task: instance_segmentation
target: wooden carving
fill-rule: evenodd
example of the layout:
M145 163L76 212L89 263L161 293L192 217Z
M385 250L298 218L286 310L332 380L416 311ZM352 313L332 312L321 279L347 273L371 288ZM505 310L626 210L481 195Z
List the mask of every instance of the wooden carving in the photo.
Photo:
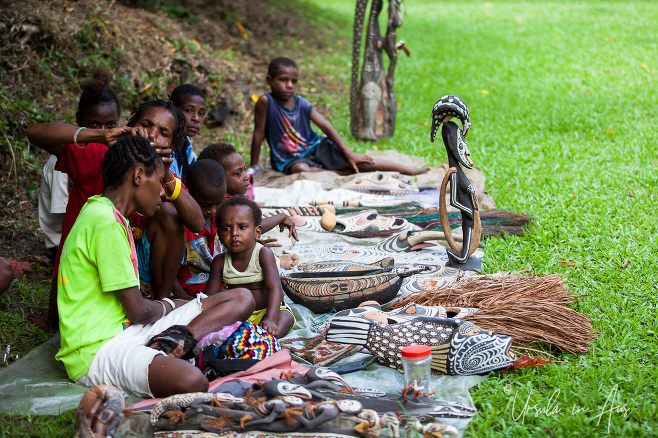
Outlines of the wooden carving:
M371 6L367 24L364 24L365 13L368 0L357 0L353 39L352 77L351 81L350 100L351 132L355 138L375 141L380 138L394 136L396 113L396 102L394 90L394 73L397 62L397 50L403 50L410 55L403 42L397 42L397 28L402 25L402 17L400 11L401 0L389 0L388 17L386 35L381 35L378 19L383 7L383 0L373 0ZM361 77L359 81L359 59L361 51L362 37L364 26L366 30L363 63L361 69ZM382 52L386 53L389 59L388 69L385 71Z
M442 137L448 157L449 167L441 186L440 212L441 224L450 247L447 252L451 265L464 264L477 248L479 244L482 230L474 187L463 171L461 166L471 169L473 165L465 139L471 127L469 111L462 99L453 95L447 95L437 100L433 108L432 115L431 142L434 141L438 128L442 123ZM449 227L445 197L448 181L450 185L450 204L462 213L463 246L458 245L452 237ZM461 119L463 129L449 120L454 117Z

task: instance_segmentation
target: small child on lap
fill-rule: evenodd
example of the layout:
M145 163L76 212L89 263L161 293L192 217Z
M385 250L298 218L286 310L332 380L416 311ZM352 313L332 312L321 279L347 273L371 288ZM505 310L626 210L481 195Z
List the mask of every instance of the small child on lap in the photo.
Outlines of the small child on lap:
M307 171L314 172L328 170L341 174L357 173L361 171L397 171L404 174L413 175L427 172L430 168L411 166L385 160L376 160L366 155L356 153L349 149L334 127L317 112L309 102L300 96L295 95L299 73L296 63L288 58L280 57L272 60L269 65L266 80L272 91L261 96L255 106L255 126L251 147L251 166L257 165L263 140L267 140L270 147L271 164L274 169L288 174ZM311 121L321 129L325 136L318 135L311 127Z
M241 287L249 289L253 294L256 304L255 311L247 321L257 324L278 338L285 336L294 327L295 319L289 308L282 303L283 291L274 255L270 249L261 245L257 240L260 236L262 214L260 208L252 201L241 195L237 195L225 200L220 207L217 215L219 238L226 251L214 258L205 294L211 295L223 292L222 283L229 289Z

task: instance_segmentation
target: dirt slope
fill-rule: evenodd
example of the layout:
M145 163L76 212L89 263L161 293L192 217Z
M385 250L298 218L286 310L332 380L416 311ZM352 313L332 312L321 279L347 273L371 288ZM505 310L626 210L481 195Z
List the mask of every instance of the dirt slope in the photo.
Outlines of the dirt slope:
M252 126L252 95L265 92L264 75L270 58L284 53L292 57L298 55L290 43L304 38L304 50L322 49L325 36L321 32L309 41L305 17L314 13L294 4L285 5L267 0L194 0L183 2L170 0L116 1L96 0L78 1L56 0L1 0L0 6L0 160L0 256L24 259L35 253L45 255L37 220L37 193L40 177L40 166L46 159L46 154L26 144L25 131L32 123L47 121L73 121L82 82L92 76L94 70L100 67L110 74L110 84L119 94L124 105L123 118L141 102L157 96L164 97L177 85L184 82L194 83L205 91L210 110L220 105L229 114L220 124L207 117L206 128L195 140L196 145L205 145L219 140L245 138Z

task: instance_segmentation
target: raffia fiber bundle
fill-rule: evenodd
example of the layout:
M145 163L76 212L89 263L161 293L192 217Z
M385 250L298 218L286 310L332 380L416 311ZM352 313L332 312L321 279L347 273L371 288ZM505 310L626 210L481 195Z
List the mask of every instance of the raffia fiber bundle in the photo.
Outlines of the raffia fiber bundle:
M523 273L509 273L466 277L442 289L427 290L410 296L391 307L391 309L401 307L411 302L426 306L440 306L479 307L480 311L465 318L481 328L512 337L515 350L532 350L529 345L534 342L542 342L560 350L576 354L585 353L589 350L589 344L596 335L593 331L589 317L569 308L579 296L572 295L563 278L557 275L539 276Z

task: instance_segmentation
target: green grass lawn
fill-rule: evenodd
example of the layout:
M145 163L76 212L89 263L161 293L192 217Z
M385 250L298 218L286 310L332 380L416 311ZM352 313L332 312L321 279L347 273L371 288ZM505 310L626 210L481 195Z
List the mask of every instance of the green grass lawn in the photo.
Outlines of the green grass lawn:
M657 203L658 158L650 146L656 143L657 59L658 4L652 2L528 1L405 1L405 23L397 32L412 52L411 58L400 56L396 73L396 94L399 107L395 137L378 143L380 149L396 149L422 157L432 166L446 160L443 145L429 142L430 113L435 100L446 94L458 94L469 106L473 127L467 141L474 161L488 176L486 187L500 208L531 215L537 219L524 238L488 239L484 272L530 270L539 274L559 274L566 277L573 293L581 295L578 310L590 316L598 335L589 354L578 356L567 354L557 356L558 364L492 376L471 391L479 411L468 431L469 436L658 436L658 410L656 406L658 351L656 313L658 283L656 225L650 216ZM314 2L322 17L333 17L341 39L350 40L354 1ZM344 136L349 137L348 95L337 96L331 120ZM347 86L350 54L333 52L334 64L343 69ZM352 142L362 152L370 144Z
M501 209L532 215L536 219L524 238L488 239L484 272L531 270L536 273L564 275L575 295L586 295L578 301L578 311L590 316L598 336L587 355L557 355L556 362L541 368L528 368L505 374L496 373L471 391L478 410L466 436L658 436L657 380L658 350L656 312L658 283L656 225L650 213L657 204L658 158L649 146L655 144L657 135L658 3L650 1L605 2L583 1L464 1L460 2L407 0L403 6L405 22L398 32L413 54L408 58L401 54L396 72L396 94L399 107L395 137L378 142L378 149L395 149L423 158L429 166L446 160L443 144L429 142L430 115L434 101L445 94L458 94L469 106L473 127L467 141L475 164L487 174L487 189ZM373 145L353 140L349 134L349 86L354 0L301 0L285 7L306 10L310 29L329 26L337 35L324 50L305 48L303 41L287 41L282 30L281 54L295 52L301 71L301 93L320 108L353 148L362 153ZM34 430L32 420L43 423L43 435L71 436L72 414L53 420L0 418L1 435L16 435L16 430ZM245 147L250 139L245 133L235 133L234 142ZM321 82L334 79L331 90Z

